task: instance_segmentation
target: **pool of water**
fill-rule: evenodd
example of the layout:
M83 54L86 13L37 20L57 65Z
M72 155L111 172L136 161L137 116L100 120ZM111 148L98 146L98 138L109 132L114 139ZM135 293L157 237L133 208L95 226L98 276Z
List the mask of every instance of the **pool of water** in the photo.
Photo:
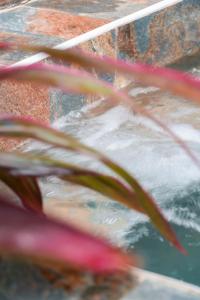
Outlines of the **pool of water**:
M166 242L151 225L146 217L85 189L65 184L52 177L41 182L45 199L46 211L63 219L82 226L98 234L104 235L120 245L124 245L128 250L140 253L144 258L146 269L190 282L200 286L200 262L199 258L200 246L200 171L175 142L151 121L139 115L133 115L129 109L122 106L113 107L101 113L97 110L98 104L70 113L56 122L54 126L72 134L80 139L85 143L94 147L104 152L132 173L155 198L176 231L178 236L188 252L188 256L184 256ZM200 156L200 107L178 98L151 88L143 89L137 88L130 91L136 102L146 107L154 114L165 122L176 134L182 138L198 157ZM47 151L54 156L82 164L96 170L108 171L98 163L86 157L77 156L58 150L50 150L37 143L32 143L26 146L26 151ZM195 74L199 73L198 69L194 69Z

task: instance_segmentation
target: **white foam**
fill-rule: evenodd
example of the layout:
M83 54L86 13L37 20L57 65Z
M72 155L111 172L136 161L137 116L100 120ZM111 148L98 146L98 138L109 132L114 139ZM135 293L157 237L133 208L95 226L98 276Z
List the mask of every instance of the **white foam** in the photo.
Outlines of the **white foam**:
M172 191L181 189L195 181L200 180L200 173L197 168L179 147L174 143L151 121L143 117L133 115L126 107L118 106L100 116L89 119L80 119L75 122L77 126L74 133L84 142L104 152L137 176L148 189L157 190L164 188ZM190 125L186 124L177 124L170 127L184 140L188 142L194 143L200 146L200 133ZM199 149L194 150L198 152Z
M186 191L190 186L199 184L200 180L200 171L186 155L182 149L178 146L154 124L145 118L140 116L134 115L126 108L121 106L117 106L99 116L91 117L86 116L87 109L72 113L58 121L56 126L65 131L70 132L87 144L105 153L132 173L136 178L140 180L144 187L153 194L160 206L165 210L166 204L171 203L172 209L166 209L168 218L183 226L189 226L199 231L199 225L196 220L191 218L185 219L180 217L172 203L176 195ZM74 199L81 199L84 201L97 201L97 208L93 210L94 218L95 222L103 223L106 226L114 228L116 234L115 239L121 242L131 226L146 222L148 220L143 216L125 209L117 209L114 214L113 206L113 202L104 201L104 198L87 190L75 188L70 197ZM184 123L177 124L168 124L173 131L186 142L193 150L196 155L200 155L200 134L192 125ZM80 163L96 170L106 170L99 164L87 157L80 157L55 149L50 152L59 158L65 159L74 163ZM45 189L45 194L49 193L54 189L54 198L57 194L61 198L68 193L67 187L62 186L58 183L52 182ZM139 239L142 233L136 236Z
M171 125L170 127L173 131L178 136L185 141L189 142L200 143L200 135L199 130L195 129L192 125L186 124L174 124L176 125Z
M200 181L200 172L197 168L185 154L183 150L172 141L168 136L164 135L162 130L151 121L141 116L134 115L126 108L122 106L117 106L99 116L88 118L84 116L81 111L69 115L57 122L57 126L66 131L71 132L85 143L105 153L126 168L139 179L148 190L152 190L155 196L161 194L160 190L168 191L168 196L185 188L194 182ZM194 151L198 156L200 153L200 135L198 131L189 124L180 124L170 125L169 123L170 128L180 137L192 146ZM78 157L77 162L87 163L87 166L97 166L93 161L87 158L82 158ZM74 160L75 156L64 152L60 152L59 156L67 160ZM58 150L54 150L54 154L58 155Z

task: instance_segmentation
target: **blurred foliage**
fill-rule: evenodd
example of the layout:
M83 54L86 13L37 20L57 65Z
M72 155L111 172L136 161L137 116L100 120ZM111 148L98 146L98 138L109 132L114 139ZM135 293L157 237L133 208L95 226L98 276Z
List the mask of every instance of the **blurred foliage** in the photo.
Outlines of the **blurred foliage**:
M86 187L141 213L146 214L159 232L172 244L182 252L187 253L179 242L173 230L154 200L134 177L123 168L110 159L104 154L84 144L66 132L61 132L47 125L25 117L9 116L0 116L0 137L25 138L41 141L49 146L91 157L95 159L112 171L112 175L101 173L66 162L60 159L56 159L47 154L33 154L10 152L0 152L0 179L20 198L24 208L19 207L1 196L0 201L0 252L21 255L32 259L41 260L55 261L96 272L110 272L127 269L129 264L137 264L137 258L128 256L123 250L117 248L102 240L69 225L56 221L44 214L41 193L38 182L39 178L53 175L65 181ZM142 85L152 85L198 103L200 99L200 81L190 75L169 69L140 64L132 64L106 57L102 57L86 53L78 49L66 50L59 50L43 47L24 45L16 45L1 43L0 47L2 51L13 51L43 52L49 55L55 63L43 63L21 66L0 67L0 80L7 80L14 79L20 81L30 81L56 88L72 93L100 96L116 104L120 103L129 106L134 112L144 115L152 120L163 129L177 142L196 164L200 168L199 161L183 141L172 132L168 127L142 107L138 106L129 96L126 92L119 91L113 86L98 78L93 75L93 69L100 73L120 73L129 78L136 80ZM73 65L73 67L67 67L65 63ZM64 65L59 65L62 59Z

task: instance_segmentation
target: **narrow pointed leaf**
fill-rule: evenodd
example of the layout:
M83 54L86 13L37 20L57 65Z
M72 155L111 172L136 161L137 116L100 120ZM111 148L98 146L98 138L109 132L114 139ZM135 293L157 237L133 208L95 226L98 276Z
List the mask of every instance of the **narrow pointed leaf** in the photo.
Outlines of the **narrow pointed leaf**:
M70 91L74 93L93 94L97 95L101 95L105 97L109 97L115 104L122 103L128 106L135 112L143 115L150 119L160 127L179 144L186 153L200 169L200 161L183 141L166 126L163 122L159 120L146 110L146 109L139 106L126 94L122 92L118 91L112 86L108 84L89 75L89 74L65 67L54 65L39 64L35 64L30 66L6 67L0 68L0 79L3 80L9 78L13 78L19 80L29 80L60 88L64 90Z
M15 254L23 256L31 257L35 259L46 259L63 263L64 264L71 264L76 267L81 267L96 272L111 272L125 268L126 268L129 263L133 262L133 258L129 257L116 248L101 240L71 226L54 220L41 215L36 214L30 211L26 211L8 202L5 202L0 196L0 252L8 254Z
M85 72L70 68L58 65L52 64L48 64L38 63L32 65L22 66L18 66L0 67L0 80L11 79L21 80L26 81L32 81L37 83L60 88L66 91L69 91L74 93L89 94L99 95L101 94L107 97L112 96L112 90L111 85L107 84L103 81L99 80Z
M89 188L123 204L140 212L144 212L141 206L138 206L138 202L135 198L136 196L124 183L117 179L111 176L96 172L57 160L51 158L46 155L40 156L31 156L24 154L0 153L0 167L1 173L6 173L8 178L11 182L20 179L26 183L27 179L35 179L31 177L40 177L53 175L57 176L63 180ZM22 196L24 199L23 191L22 189ZM29 201L28 198L24 201ZM20 192L20 190L16 192Z
M41 51L46 53L54 58L62 59L68 62L73 62L82 66L88 69L88 67L96 68L100 71L107 72L113 72L117 71L127 76L136 78L141 84L153 85L199 103L200 95L200 80L188 74L171 69L156 67L139 63L132 64L119 60L104 56L104 57L94 55L76 49L60 50L53 48L41 47L25 45L15 45L7 43L2 43L2 49L12 50L17 49L28 51ZM61 67L59 68L51 65L51 67L40 64L35 64L32 66L12 67L0 68L0 79L5 79L11 77L21 80L25 80L30 79L42 83L48 84L59 87L63 89L72 90L72 92L99 94L106 97L111 97L113 102L117 103L121 102L130 107L136 112L145 116L153 121L173 138L199 168L200 170L200 161L180 138L161 121L156 118L145 109L135 104L126 94L119 92L110 85L91 76L85 74L81 72ZM38 74L39 69L42 76ZM64 74L55 74L59 72L58 71Z
M110 160L102 154L94 150L89 147L82 144L74 138L70 136L51 128L45 126L39 125L32 121L30 121L16 117L12 118L6 117L0 119L0 135L5 135L9 136L34 138L41 141L45 142L51 145L60 147L69 150L89 155L94 157L105 164L109 168L122 178L131 188L136 197L134 198L137 202L137 207L141 207L143 211L147 214L153 223L160 232L164 236L175 246L181 251L184 252L184 250L178 241L174 232L165 218L155 203L150 196L143 189L136 180L121 167L115 163Z
M0 70L0 76L2 79L13 78L20 80L32 80L38 82L42 82L57 87L75 92L89 93L96 94L100 94L107 97L111 97L116 103L123 101L137 112L141 113L151 119L171 135L182 147L193 160L196 163L200 166L199 162L187 146L163 124L145 110L136 105L132 101L128 96L120 92L116 91L113 87L82 72L60 67L37 64L38 65L11 68L13 67L4 68ZM151 218L153 217L153 222L165 237L170 237L170 241L178 248L181 249L181 247L178 243L176 238L168 223L160 212L156 205L151 210L147 202L154 203L152 200L132 176L129 176L129 183L132 188L135 187L134 191L138 197L138 205L142 206L148 216ZM95 156L111 169L123 178L127 183L127 174L125 170L111 162L106 158L88 147L79 144L81 151L77 149L79 143L71 140L70 146L69 142L67 148L71 150L76 151ZM57 146L66 148L66 146L60 145L60 140Z
M8 172L4 171L3 171L0 166L0 180L4 182L20 199L21 200L23 205L28 209L34 211L38 213L41 213L43 208L42 205L42 197L40 189L36 179L28 176L24 177L18 176L11 176ZM1 158L1 154L0 152L0 156Z
M195 102L200 103L200 80L193 76L173 69L151 66L153 65L147 65L140 63L129 63L122 60L117 60L113 58L104 56L98 56L94 54L85 52L79 49L74 49L61 50L53 48L32 46L25 45L19 47L26 51L44 52L50 56L57 59L61 59L69 63L75 63L86 69L91 68L95 68L99 71L111 73L118 72L126 76L131 77L139 81L142 85L155 86L160 88L169 92L170 91L175 94L182 97L189 99ZM5 44L3 46L5 49Z
M44 52L54 58L58 58L68 62L72 62L78 64L86 69L95 67L99 71L112 73L116 71L130 77L131 76L138 80L141 84L148 85L152 85L160 88L163 90L170 91L175 94L191 100L200 104L200 80L191 75L168 68L163 68L137 63L132 64L119 60L104 56L98 56L90 53L86 53L80 50L75 49L61 50L44 47L25 46L21 46L22 49L29 51L39 51ZM113 87L102 82L92 77L88 77L89 83L87 88L82 92L98 93L106 97L112 97L113 102L117 103L121 102L129 106L136 112L145 116L150 119L165 131L168 135L172 137L200 169L200 161L183 141L161 121L148 112L146 109L142 108L135 103L124 93L117 91ZM82 76L81 72L77 72L77 77Z

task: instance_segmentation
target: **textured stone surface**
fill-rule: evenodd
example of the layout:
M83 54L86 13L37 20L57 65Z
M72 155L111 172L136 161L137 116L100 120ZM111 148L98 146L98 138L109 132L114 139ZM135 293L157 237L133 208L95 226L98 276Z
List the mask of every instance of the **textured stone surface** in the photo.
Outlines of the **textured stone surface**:
M183 0L181 3L174 5L163 10L131 22L127 25L123 25L81 44L80 47L88 51L92 51L101 55L107 55L131 61L141 61L147 63L154 63L158 65L166 65L171 64L185 56L192 55L199 51L200 47L200 4L199 0ZM126 15L158 1L154 0L150 1L144 0L138 1L134 0L102 1L76 0L72 1L64 0L51 1L51 9L46 0L29 1L26 6L20 6L10 10L2 10L0 14L0 40L36 43L53 46L104 24L117 17ZM39 92L33 87L30 92L26 85L19 85L17 92L17 84L12 86L12 83L4 83L1 88L0 93L0 104L4 103L5 105L0 107L0 112L11 112L23 114L30 114L33 116L39 116L43 119L52 121L72 110L79 109L84 103L93 101L97 98L90 98L80 95L76 96L67 94L62 92L53 92L49 93L45 90ZM0 64L10 64L25 57L25 53L2 53L0 56ZM105 75L100 76L119 87L127 85L125 78L116 74L112 76ZM33 104L32 100L28 100L30 94L35 100L36 109L29 109ZM27 102L27 106L23 104Z
M185 0L178 4L161 11L140 19L128 25L119 28L117 45L118 43L118 57L134 61L136 60L148 63L155 63L159 65L167 65L187 55L191 55L198 51L200 47L200 2L197 0Z
M67 0L53 0L50 2L46 0L37 0L33 1L27 0L2 0L2 3L0 0L0 4L2 8L4 7L8 8L9 6L13 7L15 5L25 4L32 7L52 9L54 10L63 12L63 11L71 13L75 15L85 15L96 18L107 18L111 20L121 17L139 10L145 7L156 3L161 0L73 0L75 1Z
M148 1L144 0L138 1L131 0L127 1L76 1L55 1L51 2L51 8L46 0L40 0L31 2L24 6L20 6L11 10L1 11L0 16L0 22L1 40L5 38L7 40L17 39L28 40L32 42L53 45L91 30L108 22L113 19L116 9L120 11L121 16L131 13L145 6L158 2L157 0ZM149 63L154 62L161 64L167 64L185 55L195 52L199 46L199 33L200 29L199 20L199 12L200 2L197 0L183 0L182 2L173 6L135 21L127 25L123 25L116 29L113 37L114 41L113 46L118 48L118 57L129 59L135 59L144 61ZM95 38L90 42L97 44L96 51L101 54L101 49L109 46L109 33L101 36L104 41L104 46L98 44L99 38ZM97 16L101 12L110 13L110 15L102 19ZM123 13L123 6L130 6L130 10ZM4 56L1 57L2 64L4 60Z
M90 17L80 16L73 15L66 12L59 11L55 11L50 9L38 9L35 14L30 17L27 26L27 31L35 34L39 34L55 36L60 37L64 39L69 39L91 30L106 23L107 21L95 19L91 19Z
M0 83L0 111L2 114L6 114L10 113L16 115L24 115L49 123L50 116L49 93L48 88L40 87L30 83L20 83L13 81L5 81ZM0 146L2 150L11 150L14 146L18 145L19 141L10 139L1 139Z
M145 7L159 2L159 0L77 0L73 1L69 0L52 0L51 3L51 8L58 10L65 11L69 12L76 15L85 15L96 18L105 18L111 20L119 18L137 11ZM46 0L42 0L38 1L35 1L29 4L35 7L42 7L49 8L49 2Z

